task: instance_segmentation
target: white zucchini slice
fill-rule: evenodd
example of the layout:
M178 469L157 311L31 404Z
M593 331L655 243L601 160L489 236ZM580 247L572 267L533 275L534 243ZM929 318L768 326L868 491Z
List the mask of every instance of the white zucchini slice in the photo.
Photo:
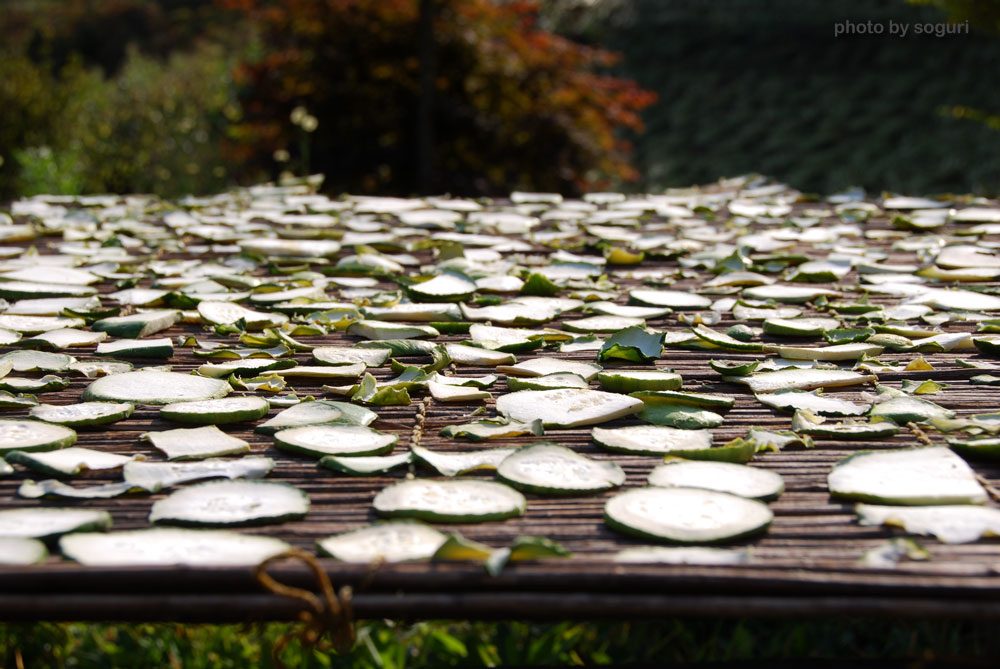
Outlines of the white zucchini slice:
M541 376L524 378L510 375L507 379L508 389L512 391L529 390L544 390L564 388L588 388L589 384L584 378L576 374L568 372L560 372Z
M643 546L634 548L624 549L615 554L612 558L614 562L634 564L641 563L707 565L726 565L750 563L752 559L748 550L705 547Z
M134 408L132 404L115 402L84 402L84 403L65 405L54 405L42 404L31 408L29 412L31 417L50 423L54 423L70 427L94 426L112 423L128 418L132 413Z
M152 523L194 526L236 526L278 523L305 518L309 508L309 497L302 491L288 484L262 481L225 480L203 483L180 489L153 504L149 518Z
M622 486L625 480L625 473L616 463L609 461L594 461L568 448L555 444L541 442L518 450L502 461L497 469L498 479L518 489L539 494L583 494L600 492Z
M240 376L255 376L276 370L296 366L295 360L264 358L248 358L237 360L230 360L219 363L207 363L200 366L197 371L199 375L211 378L222 379L231 375Z
M159 416L172 421L192 424L217 425L256 420L266 415L270 407L268 401L260 397L252 396L246 396L172 403L161 407Z
M224 381L171 372L142 370L116 374L97 379L84 390L82 396L83 401L101 401L124 402L159 405L182 401L222 398L231 391L231 386Z
M105 340L109 335L105 332L90 332L72 328L63 328L43 333L23 341L21 345L32 348L44 348L62 350L69 348L91 346Z
M406 290L414 301L435 302L459 302L469 299L476 290L476 284L468 278L455 272L445 272L425 282L409 285Z
M650 487L628 490L613 496L605 505L605 521L612 529L650 539L675 543L701 544L735 540L764 531L771 523L774 515L766 505L758 501L717 491L681 487L669 488Z
M504 364L513 364L516 360L515 356L509 353L497 351L455 343L446 343L445 348L450 358L457 364L488 367L494 367Z
M327 424L296 427L279 431L274 434L275 445L282 450L317 458L328 455L349 456L353 455L360 456L381 455L390 452L398 440L396 435L382 433L364 426L344 424L336 425Z
M779 410L791 412L802 410L808 411L816 415L836 417L847 416L861 416L870 408L870 404L858 404L842 399L824 396L821 390L811 392L794 390L780 390L773 393L767 393L755 395L758 401Z
M68 447L75 443L77 436L75 431L67 427L31 420L0 419L0 455L4 455L12 451L50 451Z
M366 349L347 347L334 347L315 347L311 352L312 360L318 364L327 365L352 365L358 363L362 363L369 367L377 367L383 365L389 358L391 351L387 349Z
M108 567L127 566L161 566L184 565L198 567L223 566L255 566L268 558L289 550L291 546L284 541L271 537L240 534L235 532L168 528L152 528L140 530L106 533L83 533L63 536L59 544L62 555L83 565Z
M361 476L369 476L387 473L393 469L410 464L413 460L413 455L410 451L402 454L383 456L325 456L319 460L318 466L350 475Z
M84 327L85 323L84 319L78 318L55 316L27 316L0 314L0 329L27 334L37 334L59 329ZM2 284L0 284L0 297L2 297Z
M428 389L434 399L441 402L466 402L486 400L492 397L489 392L472 387L467 387L450 384L441 383L432 379L427 384Z
M24 565L37 564L45 561L48 556L48 552L43 542L34 539L15 537L0 537L0 565Z
M126 482L152 492L157 492L181 483L212 478L222 478L235 479L239 478L256 479L265 477L273 468L275 464L271 458L255 456L249 456L236 459L209 459L191 462L163 462L133 461L126 464L123 469L123 477Z
M132 461L134 457L77 447L71 447L54 451L34 453L22 451L10 451L5 458L12 463L19 464L35 471L51 476L73 476L85 470L102 470L119 468Z
M605 315L601 315L572 320L563 321L562 328L568 331L579 333L614 333L629 327L645 327L645 321L639 318Z
M873 375L844 370L820 369L798 369L792 368L740 377L723 377L726 381L747 385L754 394L766 393L786 389L794 389L807 390L818 388L837 387L862 384L875 381L877 377Z
M66 371L72 363L76 362L75 358L67 354L25 350L15 350L0 356L0 361L10 362L12 371L21 372L59 372Z
M88 360L71 363L68 369L80 374L87 378L95 378L101 376L106 376L128 372L133 370L133 366L131 362L119 361Z
M836 318L811 317L807 318L768 318L763 321L763 330L765 334L796 337L820 337L827 331L841 327L840 321Z
M618 428L593 428L591 433L594 441L601 446L611 451L638 454L667 455L679 455L683 457L686 453L712 448L712 433L708 430L684 429L663 426L637 425Z
M18 496L34 499L50 496L74 499L109 499L137 491L135 487L128 483L124 482L109 483L100 485L77 487L56 479L46 479L38 482L28 479L23 481L18 490Z
M110 529L113 520L107 511L76 508L33 507L31 508L9 509L0 510L0 536L7 537L33 538L43 540L53 539L67 533L75 532Z
M234 303L218 301L203 301L198 304L198 312L207 323L218 325L232 325L242 320L248 329L260 329L268 327L277 327L289 321L288 316L275 312L263 312L250 309Z
M645 390L679 390L683 381L681 376L675 372L646 370L623 370L619 371L604 371L596 375L602 389L612 392L628 393Z
M883 352L883 347L864 343L849 343L822 347L811 347L779 346L763 345L763 353L776 353L783 358L793 360L811 360L834 361L857 360L865 356L877 356Z
M798 304L812 301L822 296L829 297L841 297L842 293L835 290L776 284L774 285L757 286L744 289L742 294L745 299L770 300L781 303L789 303Z
M172 342L168 337L158 339L121 339L99 343L94 354L99 355L117 356L128 358L155 358L166 359L172 357L174 351Z
M372 503L377 514L388 517L407 517L439 522L478 522L504 519L523 515L527 502L521 493L501 483L469 479L432 480L428 479L413 479L394 484L380 491Z
M431 326L404 324L388 321L366 320L360 320L351 324L345 332L349 335L357 336L370 340L409 339L436 338L440 336L440 332Z
M243 440L226 434L214 425L195 428L183 428L145 433L139 438L150 443L165 454L169 460L184 460L243 454L250 451L249 443Z
M948 504L984 504L988 498L986 491L976 479L975 474L963 459L946 447L926 447L879 452L857 453L836 463L828 476L828 485L831 495L842 498L874 503L918 506Z
M717 413L684 403L656 401L644 403L639 415L644 420L655 425L692 430L698 430L719 427L724 421L723 417Z
M527 423L540 419L545 426L570 428L605 422L641 411L645 405L640 399L607 392L579 389L559 389L539 391L521 391L507 394L498 398L496 404L497 411L511 419Z
M369 409L348 403L325 400L310 400L301 402L285 409L264 423L255 428L255 432L263 434L274 434L276 431L296 427L334 423L341 423L367 426L377 419L377 414Z
M1000 509L973 505L943 505L912 507L886 506L860 503L855 508L861 525L883 525L899 527L910 533L933 536L944 543L956 544L973 542L984 537L1000 536Z
M93 330L104 332L116 337L131 338L135 339L142 338L169 328L180 320L180 312L176 310L157 310L153 311L138 313L127 316L119 316L101 319L94 322L91 326Z
M602 370L600 366L590 363L544 357L531 359L512 365L503 365L497 366L497 371L511 375L531 377L538 377L558 373L572 373L583 378L588 382L594 379Z
M437 471L441 475L451 477L479 470L496 470L499 464L517 450L512 448L497 448L466 452L439 452L415 445L412 449L412 453L418 461Z
M448 536L433 528L420 522L400 520L383 522L319 540L317 544L322 554L327 555L343 562L348 562L369 564L375 562L397 562L411 560L429 560L446 540Z
M653 307L662 307L680 310L689 310L708 309L712 303L711 299L706 297L687 292L668 290L636 289L629 292L631 302Z
M649 485L659 487L689 487L720 491L740 496L767 501L775 499L784 491L784 481L780 475L769 470L729 462L687 461L676 460L668 462L653 469L648 477Z

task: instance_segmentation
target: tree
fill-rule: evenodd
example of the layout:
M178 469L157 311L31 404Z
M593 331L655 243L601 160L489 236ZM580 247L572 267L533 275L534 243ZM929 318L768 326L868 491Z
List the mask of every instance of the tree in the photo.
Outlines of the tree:
M432 190L468 194L497 194L527 188L573 192L610 187L637 177L629 162L627 133L643 130L639 112L656 98L632 82L601 72L618 59L613 53L577 44L536 27L538 3L479 0L435 0L433 29L436 67L433 114L434 162ZM353 191L409 193L418 189L418 109L420 97L419 15L417 0L219 0L223 5L252 19L264 47L259 57L242 63L236 73L245 115L228 147L230 158L252 169L285 163L293 169L324 172L333 188Z

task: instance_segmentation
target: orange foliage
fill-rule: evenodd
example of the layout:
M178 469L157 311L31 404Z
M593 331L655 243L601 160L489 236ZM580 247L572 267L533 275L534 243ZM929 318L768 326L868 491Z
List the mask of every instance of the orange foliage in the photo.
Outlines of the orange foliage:
M494 3L488 0L437 0L434 27L436 70L433 125L435 190L467 194L498 194L518 187L575 192L603 188L637 177L627 158L631 147L622 135L643 130L640 111L656 98L633 82L600 73L618 60L611 52L584 46L536 28L537 2ZM366 192L413 192L416 187L417 112L420 79L418 0L218 0L223 6L249 17L256 26L265 49L259 59L241 64L235 78L243 89L244 122L237 128L230 152L251 167L259 167L287 150L296 168L325 172L334 188ZM311 133L289 120L291 111L302 106L319 122Z

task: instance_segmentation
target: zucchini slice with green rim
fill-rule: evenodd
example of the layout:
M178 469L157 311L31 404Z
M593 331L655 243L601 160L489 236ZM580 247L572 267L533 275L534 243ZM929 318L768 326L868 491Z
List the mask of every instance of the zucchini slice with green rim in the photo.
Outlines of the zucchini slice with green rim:
M675 460L658 466L652 470L648 477L649 485L657 487L689 487L720 491L740 496L766 501L775 500L784 490L784 482L781 476L773 471L729 462L691 461Z
M34 539L15 537L0 537L0 565L27 565L43 563L48 556L48 552L43 542Z
M447 480L413 479L394 484L380 491L374 498L373 505L377 514L388 517L406 517L439 522L479 522L523 516L527 502L521 493L501 483L471 479L451 479Z
M290 550L291 546L284 541L271 537L223 531L195 530L172 528L150 528L139 530L105 533L83 533L64 536L59 542L60 550L65 557L84 565L109 567L138 565L159 566L186 565L196 567L223 566L256 566L268 558Z
M263 481L223 480L203 483L180 489L153 504L149 518L151 523L191 526L218 527L260 525L304 519L309 509L309 497L301 490L289 484Z
M96 347L95 355L100 355L116 356L128 358L148 358L167 359L173 356L174 351L172 342L168 337L158 339L119 339L109 342L102 342Z
M834 497L874 503L919 506L946 504L985 504L988 498L987 492L977 480L975 474L965 461L946 447L922 447L881 452L867 452L854 454L835 464L828 476L828 488Z
M171 403L160 407L160 417L173 421L190 424L217 425L249 421L260 419L268 413L270 406L267 400L256 396L244 396Z
M76 432L68 427L32 420L0 419L0 455L5 455L12 451L50 451L68 447L75 443L77 438Z
M510 391L531 390L544 390L566 388L588 388L589 384L585 379L577 374L568 372L561 372L546 375L524 378L513 376L507 377L507 386Z
M387 473L393 469L407 465L413 462L413 455L410 451L396 455L382 456L323 456L318 462L318 466L350 475L361 476L369 476Z
M863 384L877 380L874 375L857 373L852 371L835 369L798 369L794 368L770 372L760 373L742 377L723 377L724 380L745 385L755 394L773 392L784 389L793 389L808 390L818 388L837 387Z
M541 494L575 495L595 493L619 487L625 482L625 472L613 461L598 461L587 458L566 447L552 443L540 442L517 450L502 461L497 468L497 475L499 480L521 490Z
M250 451L249 443L241 439L228 435L214 425L195 428L181 428L145 433L139 438L147 441L166 455L169 460L184 460L243 454Z
M717 413L686 404L670 402L656 402L654 403L644 403L639 414L640 418L655 425L686 429L703 429L717 427L723 424L723 417Z
M613 393L583 389L560 389L539 391L520 391L503 395L496 400L496 410L510 419L526 423L539 419L546 426L571 428L605 422L641 411L645 405L638 399Z
M141 370L99 378L90 384L83 392L82 401L105 401L160 405L181 401L221 398L230 393L231 386L225 381L172 372Z
M695 430L653 425L636 425L617 428L593 428L591 434L594 441L599 445L610 451L636 454L667 455L676 455L686 458L690 452L710 449L712 444L712 433L707 430Z
M326 347L316 347L310 352L314 362L323 365L348 365L362 362L368 367L377 367L383 365L388 359L391 352L387 349L367 349L348 347L339 347L330 346Z
M367 426L377 419L377 414L370 410L350 403L325 400L306 400L285 409L264 423L255 428L255 432L262 434L273 434L279 430L310 425L342 423Z
M0 536L7 537L36 538L43 541L53 539L67 533L109 529L112 525L112 519L108 511L76 508L40 507L0 510Z
M235 459L210 459L188 462L165 462L131 461L123 467L123 477L126 482L152 492L157 492L181 483L212 478L222 478L235 479L239 478L256 479L265 477L273 468L275 464L272 459L258 456L249 456Z
M95 331L105 332L112 336L135 339L142 338L169 328L180 320L180 312L176 310L158 310L138 313L127 316L118 316L96 320L91 327Z
M610 392L628 393L645 390L679 390L683 383L682 376L673 372L648 370L621 370L600 372L597 376L601 388Z
M61 405L53 405L43 404L30 408L29 415L33 418L50 423L54 423L70 427L98 426L113 423L128 418L134 410L134 406L128 403L110 402L84 402L79 404Z
M329 455L348 456L363 456L382 455L391 452L399 438L395 435L380 432L365 426L344 424L324 424L295 427L278 431L274 435L275 446L282 450L301 455L318 458Z
M604 514L606 524L612 529L650 539L675 543L698 544L731 541L759 533L767 529L773 518L773 513L766 505L758 501L722 492L685 487L663 488L650 487L630 490L617 494L606 502Z
M806 410L816 415L833 417L854 416L861 416L870 409L870 404L856 404L850 401L823 395L821 390L812 391L786 390L780 390L773 393L766 393L754 395L756 399L763 404L782 411L793 412L799 410Z
M944 543L955 544L974 542L983 537L991 537L1000 535L1000 509L973 505L941 505L913 507L885 506L861 503L855 509L861 525L883 525L899 527L912 534L931 535Z
M463 452L440 452L415 445L411 447L416 460L433 469L443 476L452 477L480 470L495 470L502 461L517 450L513 448L494 448Z
M355 530L322 539L317 542L320 553L344 562L361 563L370 564L379 561L390 563L411 560L429 560L446 540L447 536L441 532L423 523L416 521L399 520L382 522Z
M14 450L7 453L6 458L11 463L19 464L37 472L51 476L63 477L74 476L84 470L100 470L121 468L127 463L133 460L133 457L78 447L70 447L53 451L34 453Z
M512 365L497 365L496 371L511 375L530 377L539 377L559 373L572 373L588 381L592 380L603 370L600 366L590 363L552 358L534 358Z

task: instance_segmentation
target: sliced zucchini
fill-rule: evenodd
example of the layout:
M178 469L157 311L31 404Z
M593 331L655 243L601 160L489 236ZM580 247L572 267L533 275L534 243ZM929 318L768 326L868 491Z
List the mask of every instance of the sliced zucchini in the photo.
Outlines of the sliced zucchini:
M116 374L97 379L84 390L82 396L83 401L100 401L123 402L159 405L182 401L222 398L230 392L231 386L224 381L171 372L143 370Z
M717 409L723 411L731 409L735 402L735 398L725 395L706 393L679 391L648 391L644 390L631 393L630 396L640 399L647 404L679 404L696 407Z
M302 491L288 484L262 481L225 480L203 483L180 489L153 504L149 518L152 523L208 527L257 525L277 523L303 519L309 511L309 497Z
M591 460L566 447L551 443L541 442L517 450L502 461L497 468L498 479L516 488L532 493L570 495L594 493L620 487L625 481L625 472L615 462Z
M571 320L567 320L562 323L562 328L570 332L583 333L615 333L628 327L645 327L645 321L641 318L601 315Z
M595 427L590 434L596 443L610 451L636 454L675 455L686 457L693 451L699 451L711 448L713 435L707 430L682 429L671 427L647 425L638 425L612 429Z
M984 537L1000 536L1000 509L964 504L912 507L884 506L861 503L855 509L861 525L883 525L899 527L910 533L934 536L943 543L956 544L973 542Z
M9 362L13 371L20 372L60 372L68 370L70 365L77 360L73 357L67 354L28 350L15 350L0 356L0 362Z
M793 389L808 390L818 388L838 387L868 383L877 379L874 375L857 373L852 371L833 369L801 369L793 368L741 377L724 377L724 380L745 385L755 394L767 393L785 389Z
M620 550L613 558L613 562L626 563L649 563L672 564L710 565L720 565L743 564L752 561L748 550L712 548L706 547L686 547L645 546Z
M596 364L545 357L530 359L514 365L498 365L496 371L511 375L534 377L539 377L559 373L571 373L583 378L588 382L592 380L601 372L602 368Z
M641 370L623 370L619 371L606 371L599 373L597 377L602 389L612 392L628 393L645 390L679 390L682 384L682 379L679 374L667 371Z
M267 400L256 396L245 396L172 403L162 406L160 410L160 417L173 421L192 424L217 425L257 420L268 413L270 406Z
M774 318L766 318L763 323L763 330L765 334L796 337L821 337L827 332L840 328L841 322L835 318L812 317L808 318Z
M5 455L12 451L50 451L68 447L75 443L77 436L75 431L67 427L32 420L0 419L0 455Z
M75 487L55 479L48 479L37 482L29 479L22 482L18 490L18 495L26 498L35 499L49 496L76 499L110 499L129 493L138 491L135 487L126 482L111 483L93 486Z
M9 462L22 465L34 471L51 476L73 476L85 470L100 470L121 468L127 463L133 460L133 457L78 447L70 447L53 451L35 453L15 450L7 453L6 458Z
M534 377L522 378L511 376L507 378L508 389L512 391L529 390L543 390L565 388L588 388L589 384L584 378L574 373L566 372L561 372Z
M357 336L371 340L410 339L435 338L440 337L440 332L434 328L429 326L403 324L387 321L362 320L352 323L345 332L349 335Z
M255 432L262 434L273 434L279 430L303 426L339 423L367 426L377 419L377 414L371 410L349 403L326 400L308 400L299 403L285 409L264 423L255 428Z
M450 425L442 428L439 435L454 438L464 438L477 442L487 439L519 436L529 434L541 436L544 432L541 420L537 420L527 423L511 420L482 420L459 425Z
M515 356L509 353L448 342L445 346L450 359L457 364L492 367L504 364L514 364L516 360Z
M186 565L196 567L223 566L255 566L269 558L287 551L292 547L285 542L272 537L240 534L235 532L165 528L151 528L123 532L101 533L83 533L64 536L59 543L62 555L83 565L109 567L141 565L150 566Z
M387 349L366 349L347 347L315 347L311 352L312 360L318 364L327 365L350 365L363 362L367 367L377 367L383 365L388 359L391 352Z
M278 431L274 434L275 445L280 449L301 455L318 458L328 455L349 456L361 456L382 455L391 452L399 438L395 435L382 433L365 426L344 424L325 424L295 427Z
M946 447L924 447L880 452L856 453L836 463L828 477L828 485L831 495L842 498L875 503L920 506L946 504L984 504L988 498L987 493L979 483L970 467L957 455Z
M25 508L0 510L0 537L32 538L42 540L51 540L67 533L109 529L112 525L112 519L108 511L77 508L33 507Z
M65 405L54 405L42 404L31 408L29 412L31 417L50 423L55 423L74 428L78 427L104 425L116 422L127 418L132 414L134 406L128 403L108 402L84 402L84 403Z
M112 375L132 371L133 367L132 363L123 361L114 361L110 360L106 361L88 360L71 363L68 370L76 372L87 378L95 378L101 376Z
M867 356L876 357L884 351L883 347L865 343L847 343L821 347L813 347L775 346L767 345L763 346L763 353L776 353L782 358L794 360L813 360L834 361L857 360Z
M442 383L432 380L427 383L427 387L432 397L436 400L442 402L466 402L486 400L491 398L492 396L489 392L474 388Z
M412 284L406 289L413 301L436 302L460 302L468 299L476 292L476 284L467 277L456 272L445 272L425 282Z
M434 451L417 445L411 447L416 460L433 469L443 476L451 477L479 470L496 470L500 462L517 450L510 448L503 448L485 449L477 451L452 453Z
M773 518L771 510L761 502L722 492L685 487L663 488L651 487L627 490L614 496L606 502L604 515L607 525L616 530L650 539L675 543L699 544L731 541L759 533L767 529Z
M236 459L209 459L193 462L161 462L131 461L124 465L123 474L125 482L152 492L157 492L181 483L212 478L224 478L233 479L242 478L255 479L265 477L273 468L275 464L271 458L255 456L248 456Z
M205 322L216 325L233 325L240 322L244 323L246 328L257 330L269 327L277 327L288 322L289 318L285 314L274 312L264 312L253 310L231 302L213 301L200 301L197 308L198 312Z
M286 359L282 360L267 358L247 358L249 359L231 360L219 363L207 363L200 366L197 371L199 375L211 378L221 379L233 375L238 377L249 376L255 376L272 371L296 366L295 361Z
M527 502L521 493L501 483L470 479L453 479L445 480L413 479L394 484L377 493L373 503L376 513L388 517L407 517L439 522L478 522L504 519L523 515Z
M69 348L90 346L105 340L109 335L104 332L91 332L70 328L64 328L39 334L29 339L23 340L21 345L28 348L52 349L61 350Z
M870 404L858 404L842 399L824 396L821 389L810 392L795 390L781 390L771 393L758 394L754 397L760 402L766 405L782 411L793 412L799 410L806 410L816 415L836 417L847 416L861 416L870 408Z
M644 403L638 417L655 425L694 430L717 427L723 424L723 417L717 413L686 404L667 402L657 402L653 403Z
M630 303L654 307L661 307L679 310L691 310L708 309L712 303L710 299L693 293L669 290L636 289L629 292Z
M35 539L16 537L0 537L0 565L25 565L38 564L44 562L48 556L48 551L43 543Z
M639 327L631 327L621 331L604 341L598 355L598 360L602 362L609 360L622 360L643 364L651 362L661 355L664 344L664 333L658 333Z
M100 355L116 356L128 358L148 358L167 359L173 356L174 351L172 341L168 338L146 340L140 339L119 339L109 342L103 342L98 344L95 354Z
M728 350L747 352L758 352L762 350L763 346L760 342L744 341L733 337L728 334L715 331L703 325L696 325L691 331L699 338L717 347Z
M169 328L180 320L180 312L176 310L158 310L138 313L127 316L119 316L101 319L94 322L91 326L93 330L104 332L116 337L136 339L145 337Z
M906 396L897 396L884 399L885 395L879 395L881 401L877 401L868 414L874 418L888 419L899 423L920 422L927 422L933 419L950 419L955 417L955 412L940 406L932 402L914 397Z
M139 438L150 443L165 454L169 460L180 460L201 459L229 455L238 455L250 452L249 442L226 434L214 425L195 428L183 428L145 433Z
M645 405L639 399L612 393L581 389L559 389L539 391L521 391L507 394L498 398L496 404L497 411L510 419L526 423L539 419L547 427L577 427L604 422L641 411Z
M323 456L318 462L318 466L350 475L367 476L383 474L402 466L410 464L413 460L412 452L406 452L397 455L381 456Z
M397 562L411 560L429 560L447 539L446 535L431 527L420 522L403 520L383 522L317 541L321 554L330 556L340 561L369 564L377 562Z
M784 491L784 481L780 475L769 470L727 462L723 462L672 460L653 469L648 477L649 485L659 487L689 487L720 491L745 497L768 501L775 499Z

